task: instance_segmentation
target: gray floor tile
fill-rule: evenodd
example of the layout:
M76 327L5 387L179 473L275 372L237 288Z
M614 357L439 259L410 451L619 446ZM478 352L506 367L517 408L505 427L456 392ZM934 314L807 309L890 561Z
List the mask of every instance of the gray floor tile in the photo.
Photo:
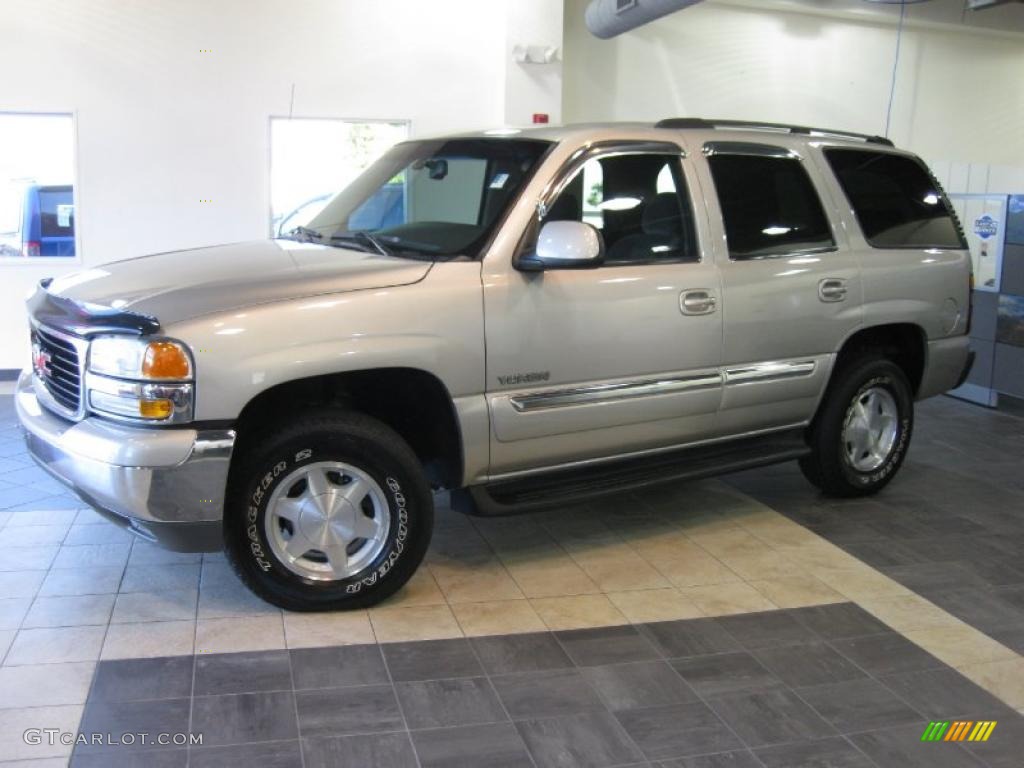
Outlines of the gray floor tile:
M371 734L334 737L308 738L303 740L302 747L305 768L336 768L350 766L354 768L417 768L417 762L408 733L395 733Z
M115 743L88 744L77 746L75 752L85 754L116 751L123 749L118 742L123 741L126 734L151 733L188 733L190 700L185 698L149 701L115 702L99 702L89 705L85 710L79 729L80 733L93 733L110 734L109 739Z
M921 715L879 682L872 679L864 679L797 689L796 693L809 704L827 721L841 733L847 734L919 722L923 719Z
M786 684L793 687L815 685L862 678L867 675L857 665L825 643L818 643L768 648L753 652L754 657Z
M398 731L405 727L394 692L390 685L380 685L307 691L296 694L299 722L303 738L363 733Z
M710 705L747 745L754 748L803 740L817 739L835 735L836 731L794 693L787 690L778 690L758 693L737 695L711 700Z
M676 759L665 761L658 763L658 768L763 768L763 766L750 751L731 751L716 754Z
M488 679L481 677L400 683L395 685L395 690L409 728L413 730L499 722L508 719L503 708Z
M722 722L708 706L700 702L690 703L620 712L616 716L630 737L648 760L659 760L735 750L743 746L732 731Z
M193 656L178 656L143 659L130 659L102 661L98 663L90 694L90 702L123 702L147 699L176 699L190 696L192 692L193 672Z
M620 663L654 660L659 658L659 653L649 641L633 626L626 625L556 632L556 637L576 666L593 666Z
M770 611L722 617L717 620L746 650L782 645L790 645L813 641L817 639L816 633L785 611Z
M820 637L827 640L854 637L866 635L888 633L892 631L889 627L853 603L846 602L829 605L808 607L788 610L789 614L803 624L811 629Z
M389 682L387 670L379 647L374 645L353 645L325 648L291 649L290 653L295 689L299 690L359 685L375 685Z
M203 733L203 746L213 746L261 741L280 741L296 739L298 734L295 712L296 705L294 694L289 692L268 692L196 697L193 701L192 720L192 730L196 733Z
M188 764L188 751L184 749L162 750L132 750L121 747L115 752L92 752L86 753L76 749L69 764L71 768L185 768ZM32 762L24 763L24 768L32 768Z
M608 713L587 713L565 717L523 720L515 724L538 768L570 768L576 766L588 766L592 768L604 768L640 762L643 756L614 718Z
M888 634L832 641L832 646L841 653L870 674L876 676L924 670L943 666L939 661L915 644L894 633Z
M484 673L469 641L462 638L457 639L413 642L386 644L380 646L392 678L395 682L478 676Z
M743 692L756 692L782 687L782 682L759 661L747 652L735 652L672 660L671 664L676 671L702 699Z
M298 740L276 742L268 742L230 746L193 748L189 755L189 768L252 768L257 765L261 768L303 768L303 760L302 751Z
M412 737L421 768L514 768L533 768L534 764L515 727L509 723L494 724L413 732ZM312 765L307 761L307 768L321 768L316 765Z
M196 658L194 692L196 696L206 695L268 691L292 690L291 670L288 651L284 650L200 655Z
M1007 709L1005 704L951 668L931 670L879 677L881 682L926 718L947 720L964 719L986 720L995 719Z
M566 668L573 666L572 662L554 636L549 633L529 633L525 634L473 638L471 642L486 672L493 675L507 673Z
M685 657L742 650L739 644L717 620L710 618L653 623L642 625L639 629L652 643L665 658Z
M851 743L843 738L829 738L821 740L764 748L756 750L757 757L766 768L875 768L875 764Z
M1024 751L1024 727L1021 727L1021 719L1011 717L1001 717L989 740L982 743L965 743L964 748L973 755L982 760L991 768L1020 768Z
M619 711L684 703L696 700L698 695L663 661L655 661L584 668L583 674L611 711Z
M922 744L920 738L926 724L919 724L853 735L849 739L879 766L905 768L984 768L984 763L971 755L958 744L948 743Z
M605 709L602 700L579 671L570 669L539 672L521 673L492 677L492 683L508 714L514 719L534 717L551 717Z

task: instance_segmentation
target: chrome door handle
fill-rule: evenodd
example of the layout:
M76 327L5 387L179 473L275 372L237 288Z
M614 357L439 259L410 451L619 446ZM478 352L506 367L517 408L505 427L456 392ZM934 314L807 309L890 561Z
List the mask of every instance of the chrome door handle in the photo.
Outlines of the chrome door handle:
M847 293L847 280L842 278L827 278L819 281L818 291L819 299L824 302L839 302L845 300Z
M714 312L717 304L717 299L709 290L697 289L699 290L685 291L680 296L680 309L684 315L702 315Z

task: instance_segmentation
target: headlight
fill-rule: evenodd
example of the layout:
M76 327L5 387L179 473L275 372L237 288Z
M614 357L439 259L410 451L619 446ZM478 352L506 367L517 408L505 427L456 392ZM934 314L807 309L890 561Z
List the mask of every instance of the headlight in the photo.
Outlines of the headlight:
M191 379L193 374L191 357L183 344L170 340L147 341L142 339L126 337L108 336L95 339L90 343L89 370L98 374L127 379L142 380L182 381Z
M88 372L86 378L89 410L114 419L138 423L179 423L191 421L193 413L193 368L190 355L185 345L173 340L148 340L126 337L109 336L96 338L90 343Z

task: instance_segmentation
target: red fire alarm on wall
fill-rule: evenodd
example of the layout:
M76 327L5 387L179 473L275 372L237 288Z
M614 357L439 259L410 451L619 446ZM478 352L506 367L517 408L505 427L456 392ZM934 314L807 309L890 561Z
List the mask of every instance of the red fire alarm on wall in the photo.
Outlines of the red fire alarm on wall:
M549 124L549 114L545 113L534 113L532 117L532 122L535 124Z

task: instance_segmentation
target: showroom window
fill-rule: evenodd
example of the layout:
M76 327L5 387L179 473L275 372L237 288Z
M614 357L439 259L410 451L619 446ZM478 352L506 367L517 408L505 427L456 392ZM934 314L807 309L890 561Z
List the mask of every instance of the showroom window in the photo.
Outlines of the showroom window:
M28 258L74 258L76 254L75 136L73 116L69 114L0 113L0 260L22 260Z
M764 154L733 153L730 149L710 146L708 159L721 207L730 257L737 260L764 258L834 248L835 242L819 198L800 160L787 152L766 147Z
M939 185L920 162L910 157L864 150L828 149L825 154L853 208L866 240L875 248L967 248L950 205Z
M399 121L358 121L322 118L270 118L271 189L271 237L284 236L297 227L304 226L326 206L327 202L393 145L408 138L410 124Z
M692 206L677 154L618 152L588 160L577 172L550 207L545 221L576 220L591 224L602 232L606 250L605 265L627 265L671 261L699 261L700 255L696 244Z

